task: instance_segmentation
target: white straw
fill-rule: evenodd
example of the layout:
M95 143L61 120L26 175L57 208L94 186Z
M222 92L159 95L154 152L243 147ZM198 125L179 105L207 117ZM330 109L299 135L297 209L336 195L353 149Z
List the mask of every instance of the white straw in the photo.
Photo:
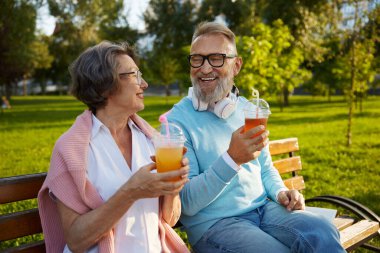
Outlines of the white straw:
M259 91L253 88L252 89L252 95L253 99L256 98L256 118L258 118L259 102Z

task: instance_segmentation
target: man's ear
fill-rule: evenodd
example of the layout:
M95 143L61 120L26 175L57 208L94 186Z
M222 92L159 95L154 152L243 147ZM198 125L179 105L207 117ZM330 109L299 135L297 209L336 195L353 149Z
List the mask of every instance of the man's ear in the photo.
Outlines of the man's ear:
M240 57L236 57L235 60L233 67L233 72L234 76L237 76L240 71L243 64L242 58Z

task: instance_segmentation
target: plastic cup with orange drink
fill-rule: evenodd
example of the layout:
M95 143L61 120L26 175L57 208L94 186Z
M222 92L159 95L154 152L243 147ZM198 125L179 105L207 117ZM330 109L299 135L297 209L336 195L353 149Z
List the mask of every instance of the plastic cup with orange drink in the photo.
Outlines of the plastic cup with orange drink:
M269 105L265 100L261 99L255 99L251 101L253 102L247 102L246 106L244 107L245 123L244 128L244 132L245 132L251 129L260 125L262 125L266 128L267 128L267 124L268 118L271 113L269 106ZM264 132L265 131L261 131L261 132L256 133L253 137L259 136L260 134Z
M180 127L172 123L163 122L160 127L160 134L154 136L153 141L155 148L156 162L157 172L159 173L171 171L180 169L182 166L181 162L183 157L183 148L185 140L183 133ZM176 181L182 179L179 177L178 178L174 178L170 181Z

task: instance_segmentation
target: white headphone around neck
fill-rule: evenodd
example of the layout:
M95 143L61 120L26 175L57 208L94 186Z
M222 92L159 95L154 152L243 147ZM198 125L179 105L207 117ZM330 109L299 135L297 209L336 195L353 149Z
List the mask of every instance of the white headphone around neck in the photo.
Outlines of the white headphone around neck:
M234 86L228 97L226 97L218 101L213 108L206 103L200 100L195 96L193 91L193 87L190 87L188 92L188 96L191 97L193 106L195 110L200 111L204 111L209 109L211 111L217 116L220 118L225 119L229 117L235 110L236 109L236 105L237 97L239 93L237 88L238 87Z

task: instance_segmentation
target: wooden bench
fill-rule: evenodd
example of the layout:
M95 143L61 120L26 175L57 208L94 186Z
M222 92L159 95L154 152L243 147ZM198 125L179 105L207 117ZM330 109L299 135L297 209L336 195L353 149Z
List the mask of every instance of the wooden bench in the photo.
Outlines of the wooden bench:
M355 214L356 218L348 217L336 217L334 223L340 231L342 244L347 251L362 247L379 252L380 248L365 243L372 238L379 235L379 218L372 211L356 202L346 198L328 195L329 196L319 196L305 201L308 203L318 201L336 204L340 207L347 209ZM270 151L274 161L274 165L284 177L285 184L291 189L296 189L301 191L305 189L305 184L303 178L299 173L302 168L300 156L295 156L295 152L299 151L299 147L297 138L290 138L270 142ZM18 238L28 235L42 233L40 220L37 207L27 210L6 214L0 214L0 242ZM46 176L46 173L35 174L18 176L6 178L0 178L0 204L8 203L35 198ZM45 246L43 241L35 241L13 248L5 249L0 251L8 253L15 252L32 253L45 252ZM280 156L280 159L275 158Z
M380 219L373 211L353 200L344 197L329 195L310 198L305 201L307 205L314 202L325 202L334 205L343 210L349 212L343 216L345 217L336 217L333 221L334 225L339 229L341 238L341 243L348 252L359 247L367 248L376 252L380 252L380 248L365 243L377 235L378 237L380 232L379 227ZM286 186L290 189L295 189L302 191L306 189L304 180L300 173L302 169L301 156L295 156L295 152L299 151L298 138L289 138L286 139L271 141L269 146L273 161L274 166L276 167L283 178Z
M0 246L3 241L10 240L36 234L42 233L42 229L39 214L37 208L30 208L21 211L4 214L0 213ZM10 177L8 178L0 178L0 204L3 204L26 200L35 199L46 177L46 173L41 173L39 174L34 174ZM34 241L17 247L5 249L6 250L0 248L0 252L9 253L15 252L26 253L36 253L45 252L45 245L43 240L41 241Z

